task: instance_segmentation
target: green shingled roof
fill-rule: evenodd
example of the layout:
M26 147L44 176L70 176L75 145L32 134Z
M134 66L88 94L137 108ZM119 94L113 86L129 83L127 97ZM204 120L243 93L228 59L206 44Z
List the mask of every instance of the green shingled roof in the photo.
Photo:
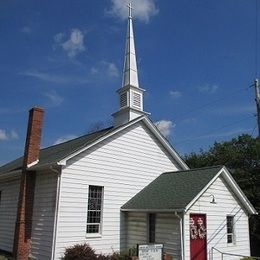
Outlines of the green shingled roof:
M224 166L214 166L216 167L211 167L189 170L174 172L170 172L164 173L157 178L142 190L126 203L122 206L121 210L183 210L203 189L219 172Z
M57 162L63 159L73 153L81 149L102 137L110 132L116 128L110 127L99 131L88 134L82 136L66 142L45 148L40 150L39 162L36 167L39 167L48 164L52 164ZM10 172L16 170L18 170L22 168L23 157L21 157L17 159L0 167L0 174L3 173Z

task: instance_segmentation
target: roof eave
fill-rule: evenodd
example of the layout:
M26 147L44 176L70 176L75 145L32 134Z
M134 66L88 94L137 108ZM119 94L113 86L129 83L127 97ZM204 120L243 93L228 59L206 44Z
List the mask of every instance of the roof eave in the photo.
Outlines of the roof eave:
M143 121L145 124L151 131L161 143L163 146L169 153L179 165L181 169L188 170L189 168L187 165L181 158L178 154L172 147L169 143L162 135L160 132L147 116L148 115L143 115L129 122L129 123L117 128L113 131L97 139L97 140L86 146L69 155L56 163L59 165L61 165L65 166L68 160L81 153L93 146L94 146L106 139L123 130L138 122Z
M34 165L31 167L26 169L29 170L34 171L47 169L53 166L62 165L56 162L49 162L51 163L39 164Z
M168 213L179 212L184 212L184 209L125 209L121 208L121 211L124 212L157 212L155 213L164 212Z
M219 176L221 174L221 170L223 169L222 167L219 171L211 180L197 195L198 196L195 196L193 200L190 202L189 203L185 208L185 212L187 212L191 207L209 187Z
M225 180L229 185L232 190L236 195L238 200L239 200L250 215L258 214L258 213L250 202L245 195L236 182L231 175L228 170L224 165L219 171L211 180L201 191L185 208L185 212L187 212L191 207L199 198L209 187L222 173Z
M244 207L248 212L251 215L257 215L258 213L254 207L251 203L247 198L246 196L234 179L225 166L223 166L222 171L221 173L225 173L223 175L226 181Z
M17 169L19 170L8 171L10 172L5 172L0 174L0 178L4 178L15 177L22 173L22 169Z
M145 117L144 120L144 121L149 129L151 130L160 141L164 147L177 162L181 167L183 170L187 170L190 169L187 164L183 161L179 155L165 138L160 132L157 128L149 118Z
M62 165L65 166L68 160L83 152L93 146L94 146L108 138L123 130L136 123L144 119L147 116L143 115L145 116L141 116L131 121L127 124L121 126L117 128L114 129L116 130L109 132L111 133L106 134L103 136L97 139L97 140L82 148L62 159L57 162L58 165Z

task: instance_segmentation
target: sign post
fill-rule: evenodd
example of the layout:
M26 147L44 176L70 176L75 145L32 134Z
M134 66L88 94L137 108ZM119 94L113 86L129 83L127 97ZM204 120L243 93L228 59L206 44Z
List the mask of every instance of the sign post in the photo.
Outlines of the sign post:
M163 244L148 244L146 245L138 245L138 254L139 260L162 260L163 254Z

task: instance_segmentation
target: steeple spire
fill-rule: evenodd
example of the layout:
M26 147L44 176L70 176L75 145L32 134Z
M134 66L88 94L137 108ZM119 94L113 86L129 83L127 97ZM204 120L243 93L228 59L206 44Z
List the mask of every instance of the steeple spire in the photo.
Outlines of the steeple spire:
M122 87L129 85L137 87L139 87L138 76L136 58L135 50L134 35L133 31L132 14L132 8L133 10L131 3L129 3L128 6L129 10L128 23L126 41L125 54L124 67L123 78Z
M120 110L113 114L115 126L123 124L128 122L138 117L147 113L143 111L143 94L144 90L139 87L138 75L136 58L135 49L134 37L132 17L132 6L130 2L128 5L128 21L127 30L125 51L124 68L123 72L122 87L116 92L119 94Z

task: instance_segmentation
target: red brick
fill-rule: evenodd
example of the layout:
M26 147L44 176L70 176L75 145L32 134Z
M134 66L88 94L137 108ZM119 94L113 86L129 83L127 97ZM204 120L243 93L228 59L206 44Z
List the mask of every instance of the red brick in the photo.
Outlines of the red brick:
M28 170L28 165L38 160L39 158L41 135L43 116L44 111L40 108L32 108L29 112L29 116L27 132L27 136L25 146L24 157L21 180L20 185L20 189L18 201L17 216L15 231L13 251L14 258L17 260L28 260L31 249L31 230L32 226L33 204L34 199L35 179L36 173Z

